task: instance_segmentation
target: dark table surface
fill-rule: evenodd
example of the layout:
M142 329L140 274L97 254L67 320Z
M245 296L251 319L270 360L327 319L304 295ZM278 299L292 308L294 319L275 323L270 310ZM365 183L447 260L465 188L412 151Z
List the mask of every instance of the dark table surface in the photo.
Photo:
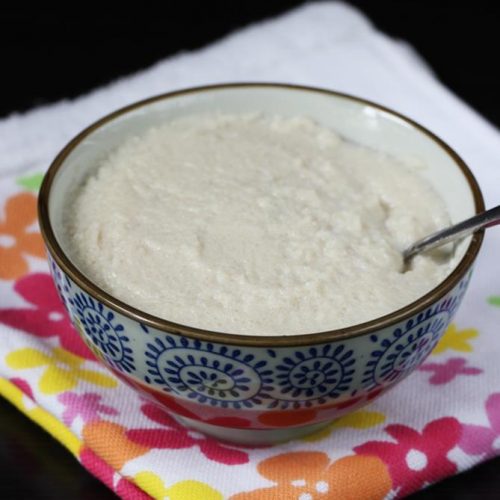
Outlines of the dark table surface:
M2 64L0 116L64 98L73 97L118 77L146 67L158 60L181 50L195 49L253 21L271 16L305 2L292 0L195 2L186 1L165 13L154 6L140 9L135 5L115 10L102 5L99 11L83 8L73 14L63 9L44 4L36 8L22 4L3 6L0 18L0 51ZM498 67L500 7L492 2L474 2L463 5L458 2L386 1L353 0L350 2L363 10L380 29L394 36L409 41L423 56L446 85L496 125L500 127L500 74ZM115 497L107 488L85 471L61 445L7 402L0 398L0 499L110 499ZM467 472L444 481L412 496L416 499L500 499L500 458L485 463Z

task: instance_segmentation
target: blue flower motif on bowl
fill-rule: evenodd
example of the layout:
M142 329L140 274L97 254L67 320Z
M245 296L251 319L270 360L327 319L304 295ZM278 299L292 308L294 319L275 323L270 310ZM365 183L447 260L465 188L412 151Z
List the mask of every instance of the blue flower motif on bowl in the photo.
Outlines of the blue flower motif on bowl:
M261 405L263 399L269 398L272 370L268 369L266 360L258 359L252 353L244 353L239 349L185 338L165 335L163 339L157 337L153 342L147 344L145 356L149 375L145 377L145 382L159 384L165 392L171 391L186 398L214 406L226 408L252 408L257 405Z
M306 350L298 350L278 361L276 368L276 389L270 394L276 399L269 407L273 408L279 405L284 409L290 406L297 408L301 406L311 407L315 403L322 404L343 394L349 392L353 377L355 360L352 350L347 350L343 344L339 345L327 344L321 347L311 347Z
M111 311L106 309L103 304L95 300L82 292L73 295L69 300L71 306L80 323L82 332L85 336L110 365L120 371L130 373L135 370L134 361L132 355L132 350L128 345L129 339L124 333L124 326L115 322L115 314Z
M61 301L62 301L63 305L69 314L68 303L66 297L70 290L72 286L71 282L66 275L60 269L55 262L49 253L48 257L49 263L49 268L53 277L57 292Z
M390 337L374 335L370 335L370 341L378 347L371 352L363 378L362 384L365 389L370 389L374 387L393 383L413 371L432 351L449 323L453 314L458 306L461 296L459 295L448 299L411 319L402 327L395 329Z

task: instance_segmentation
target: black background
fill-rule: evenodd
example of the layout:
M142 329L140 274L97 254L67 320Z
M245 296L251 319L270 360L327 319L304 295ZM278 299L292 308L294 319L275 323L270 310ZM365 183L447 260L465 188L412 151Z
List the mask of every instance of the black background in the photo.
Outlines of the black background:
M63 4L56 8L46 4L36 8L27 4L3 6L0 16L0 117L64 98L71 98L123 75L145 68L160 59L180 51L196 49L244 25L279 13L304 2L291 0L233 1L150 3L140 9L136 3L112 8L102 4L98 10L78 4ZM419 51L446 85L496 125L500 127L500 35L500 6L495 2L475 2L369 1L350 1L365 12L380 29L393 36L407 40ZM0 399L0 498L103 499L115 497L103 485L93 478L53 439L4 401ZM415 499L500 499L500 459L496 459L466 473L444 481L411 497Z

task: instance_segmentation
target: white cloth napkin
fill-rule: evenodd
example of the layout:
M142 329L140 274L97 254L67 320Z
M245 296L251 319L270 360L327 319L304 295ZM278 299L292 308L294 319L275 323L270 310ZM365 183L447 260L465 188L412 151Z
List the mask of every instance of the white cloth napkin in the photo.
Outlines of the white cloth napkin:
M66 100L21 114L14 114L0 122L0 180L46 169L57 152L81 129L112 110L148 96L190 86L213 83L241 81L264 81L294 83L329 88L371 99L407 115L428 128L450 144L466 161L479 181L488 207L500 203L500 134L496 129L442 85L412 48L377 31L361 13L345 3L327 2L306 5L280 17L245 28L201 50L177 55L159 62L146 70L121 79L73 100ZM406 464L416 475L400 485L393 481L392 495L411 491L443 476L469 467L492 454L487 448L500 430L500 383L500 338L498 330L500 310L489 297L500 297L500 268L497 255L500 247L500 230L488 230L468 293L456 319L456 326L439 356L433 355L426 370L418 372L371 406L387 417L384 425L402 424L418 430L425 437L430 421L450 416L458 420L468 436L451 452L457 468L449 468L442 456L436 464L440 474L420 477L417 471L426 470L422 451L406 454ZM386 426L375 430L366 430L354 436L352 430L339 431L335 443L327 438L313 446L338 458L350 453L368 441L390 440ZM248 485L242 475L213 476L214 485L226 495L272 484L255 473L256 462L274 452L252 451L250 477L258 482ZM445 384L446 375L438 372L445 362L462 356L467 353L467 363L476 367L469 375L458 371L439 391L429 384ZM146 454L144 460L166 484L173 480L173 470ZM14 299L13 282L4 281L0 288L0 308L20 303L19 298ZM51 406L49 397L38 401L60 420L63 413L59 402ZM17 377L12 369L0 362L1 377ZM5 344L2 355L23 342L20 337ZM0 220L3 200L11 192L0 183ZM202 479L212 479L212 470L206 465ZM478 332L462 336L464 341L458 341L461 329L471 332L472 328ZM7 328L3 333L13 339L15 331ZM287 444L283 450L294 451L293 444ZM138 464L137 460L129 466L129 473ZM481 443L474 441L475 435L482 436Z
M486 156L498 147L500 138L494 129L440 84L408 45L393 40L376 30L362 14L347 4L330 2L306 5L275 20L265 21L235 33L199 51L180 54L157 63L149 69L121 79L74 100L41 107L21 115L15 114L0 122L0 172L21 171L50 161L64 144L82 128L106 113L134 101L156 94L188 86L233 81L277 81L325 87L362 96L394 108L427 126L455 148L474 167L476 163L483 166L478 176L485 186L491 181L500 181L500 171Z

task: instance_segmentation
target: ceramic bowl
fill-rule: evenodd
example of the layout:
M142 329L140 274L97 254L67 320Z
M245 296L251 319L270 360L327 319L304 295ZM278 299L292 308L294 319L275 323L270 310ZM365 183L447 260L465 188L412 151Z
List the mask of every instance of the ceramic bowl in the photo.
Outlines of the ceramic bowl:
M335 129L346 138L402 158L416 158L428 166L420 172L443 198L454 223L484 209L482 195L469 169L452 149L430 132L407 118L372 102L326 90L276 84L232 84L190 89L154 97L131 105L106 116L83 131L62 150L53 162L44 180L39 199L40 226L48 251L52 274L60 296L76 329L98 358L121 379L154 400L188 426L221 439L246 443L270 443L297 437L313 431L344 414L366 404L402 380L421 364L437 343L461 303L483 235L479 233L457 245L457 265L451 274L433 290L407 306L375 320L338 330L291 336L252 337L202 330L160 319L122 302L104 291L79 271L72 260L62 227L62 214L74 190L105 155L129 136L166 120L206 111L278 113L285 116L308 115L321 124Z

